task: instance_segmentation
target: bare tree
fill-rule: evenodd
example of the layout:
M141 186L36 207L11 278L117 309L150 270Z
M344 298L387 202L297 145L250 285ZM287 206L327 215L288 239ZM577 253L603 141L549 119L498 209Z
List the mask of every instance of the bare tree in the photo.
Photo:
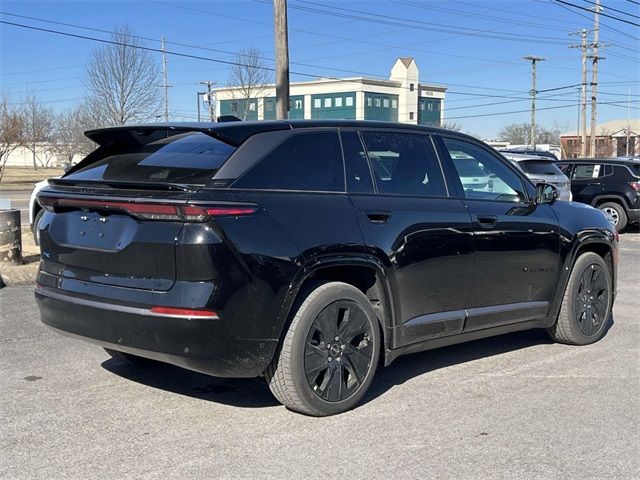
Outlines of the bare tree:
M71 164L76 156L85 156L98 146L84 135L84 131L96 127L89 122L85 108L79 106L72 109L62 112L57 116L56 123L56 131L55 135L56 141L54 149L58 156L64 158L67 164Z
M24 146L32 153L33 165L34 170L38 168L38 160L45 168L51 159L51 155L47 154L50 150L49 145L52 139L54 130L54 114L52 109L46 107L40 102L34 93L29 93L23 103L21 108L24 125Z
M446 121L442 122L441 127L442 128L449 130L459 132L457 131L462 131L462 126L459 122L448 120L450 121Z
M500 140L509 142L513 144L527 144L529 140L530 130L530 123L515 123L513 124L509 124L502 128L498 134Z
M152 119L159 115L161 99L159 70L149 51L138 48L144 45L128 26L116 27L112 35L112 41L117 43L98 47L93 53L86 70L86 85L89 92L87 103L88 110L97 124L113 126Z
M530 124L526 122L522 123L517 123L506 125L498 134L500 140L509 142L512 144L529 144L530 128ZM538 126L536 129L536 143L547 144L560 144L560 134L569 127L565 125L563 126L556 124L551 129L543 126Z
M19 109L12 106L8 98L4 94L0 99L0 182L4 174L9 155L16 149L24 145L24 122Z
M262 97L272 80L272 72L265 62L261 51L255 47L248 48L243 48L237 53L235 63L231 68L228 82L229 86L234 87L233 98L242 100L241 110L233 113L238 113L238 117L245 121L250 111L250 104L249 99ZM254 106L257 110L257 101Z

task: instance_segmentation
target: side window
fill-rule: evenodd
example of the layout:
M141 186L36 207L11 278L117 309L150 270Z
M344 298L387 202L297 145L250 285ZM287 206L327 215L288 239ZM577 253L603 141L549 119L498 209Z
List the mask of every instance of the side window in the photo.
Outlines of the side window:
M574 167L573 171L572 178L577 179L582 179L597 178L605 175L605 170L602 165L596 164L579 164Z
M522 182L519 176L498 159L480 147L465 141L443 137L443 141L457 172L464 190L466 198L477 199L522 202L525 198Z
M344 191L344 176L342 156L337 132L322 132L294 134L268 154L247 172L234 182L232 186L237 188L258 189L323 191Z
M373 193L373 184L369 167L365 151L357 132L341 132L342 143L345 162L345 167L347 182L347 191L355 193Z
M414 134L383 132L363 132L362 136L365 144L377 187L379 193L424 196L446 196L447 193L441 169L429 136Z

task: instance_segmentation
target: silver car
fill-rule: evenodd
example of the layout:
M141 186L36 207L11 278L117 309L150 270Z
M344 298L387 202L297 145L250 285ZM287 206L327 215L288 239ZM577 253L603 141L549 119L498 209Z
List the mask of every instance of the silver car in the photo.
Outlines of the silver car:
M528 178L535 184L542 183L546 183L554 185L558 190L559 195L558 200L572 201L571 185L570 180L558 167L555 162L550 159L543 157L505 152L499 152L506 158L523 171Z

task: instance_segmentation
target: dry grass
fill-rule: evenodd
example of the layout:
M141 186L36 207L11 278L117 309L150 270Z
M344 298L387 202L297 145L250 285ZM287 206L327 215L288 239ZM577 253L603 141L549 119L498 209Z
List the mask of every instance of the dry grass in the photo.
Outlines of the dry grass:
M65 171L61 168L40 168L37 170L27 167L6 167L2 180L0 182L0 191L28 189L32 189L34 184L45 179L62 175Z

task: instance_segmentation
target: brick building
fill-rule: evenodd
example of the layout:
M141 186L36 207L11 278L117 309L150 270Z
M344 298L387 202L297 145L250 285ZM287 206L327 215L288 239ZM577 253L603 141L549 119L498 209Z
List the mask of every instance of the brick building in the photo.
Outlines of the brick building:
M587 157L606 158L611 158L625 156L640 156L640 119L630 119L632 120L620 119L597 125L596 130L596 139L595 152L589 152L590 138L590 129L587 130L586 145L587 143ZM580 157L581 147L581 138L575 130L561 135L562 158L576 158Z

